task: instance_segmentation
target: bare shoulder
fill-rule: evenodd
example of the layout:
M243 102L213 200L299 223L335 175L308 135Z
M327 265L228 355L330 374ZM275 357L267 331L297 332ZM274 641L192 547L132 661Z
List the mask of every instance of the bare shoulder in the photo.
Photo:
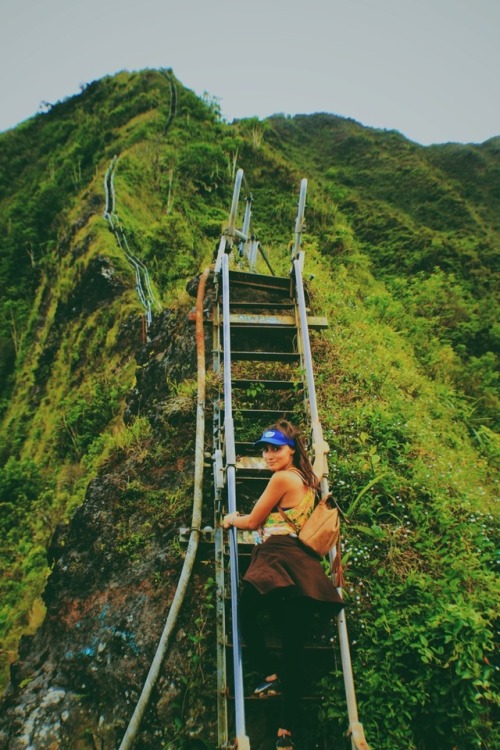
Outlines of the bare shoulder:
M276 488L280 487L283 491L287 491L291 489L299 488L303 487L304 483L303 479L300 473L294 470L289 470L285 469L274 473L270 481Z

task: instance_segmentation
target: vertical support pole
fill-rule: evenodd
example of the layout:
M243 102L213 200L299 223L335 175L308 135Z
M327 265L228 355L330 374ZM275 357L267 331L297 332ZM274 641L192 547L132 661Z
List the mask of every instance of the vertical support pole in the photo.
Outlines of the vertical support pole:
M254 268L252 264L250 255L251 241L249 237L251 219L252 209L252 201L251 197L247 197L246 201L244 219L242 229L242 233L246 239L242 240L239 245L240 255L241 256L245 255L249 261L250 268L253 272Z
M231 206L229 219L229 223L227 232L230 236L234 235L235 224L236 220L237 210L242 181L243 177L243 169L239 168L237 171L233 193L232 203Z
M226 669L227 671L225 633L226 633L224 596L225 592L224 563L224 544L222 527L217 523L218 519L217 515L214 533L215 559L215 576L217 589L216 596L216 628L217 636L216 651L217 673L217 717L218 747L222 747L227 742L228 732L227 687ZM216 504L220 506L220 490L216 490ZM214 484L216 481L215 470L214 472Z
M256 265L258 246L259 248L259 241L256 239L251 239L250 242L249 253L248 258L249 256L249 264L252 271L254 271Z

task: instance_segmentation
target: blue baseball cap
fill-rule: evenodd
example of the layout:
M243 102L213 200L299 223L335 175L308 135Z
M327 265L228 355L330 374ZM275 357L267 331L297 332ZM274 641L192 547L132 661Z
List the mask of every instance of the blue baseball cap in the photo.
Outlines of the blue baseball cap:
M270 430L266 430L260 439L254 443L254 446L265 444L269 444L281 446L286 445L295 448L295 440L289 437L279 430L275 429Z

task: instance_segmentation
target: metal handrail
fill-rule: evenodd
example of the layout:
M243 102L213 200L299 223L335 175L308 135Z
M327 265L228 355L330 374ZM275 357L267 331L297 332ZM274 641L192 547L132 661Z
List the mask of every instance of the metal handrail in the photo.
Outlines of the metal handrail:
M239 247L239 252L240 256L247 255L248 258L249 256L247 249L248 244L251 240L250 235L250 230L252 210L252 200L249 195L246 200L245 210L242 228L242 236L241 241Z
M197 366L197 383L198 387L197 402L197 425L195 451L195 466L193 504L190 538L182 570L163 630L140 695L118 750L131 750L135 742L143 716L155 685L187 592L195 562L200 536L200 529L202 518L203 492L206 381L205 352L203 324L203 304L206 281L209 273L208 269L201 274L197 295L196 318Z
M230 324L229 271L229 259L226 252L222 258L223 331L224 405L225 412L224 423L224 434L226 465L227 502L229 512L237 511L236 498L236 456L232 407L231 359ZM239 750L249 750L249 739L246 734L244 700L242 654L239 621L238 604L239 582L237 528L231 527L229 535L230 549L230 575L233 655L236 741Z
M114 174L118 158L115 154L105 174L104 183L106 205L103 215L115 237L118 244L127 259L134 269L136 278L136 290L140 301L145 310L146 328L152 324L152 308L159 305L153 290L149 273L147 267L132 251L129 245L124 229L121 225L115 211L116 203L116 195L114 185Z
M311 424L315 468L321 463L321 490L325 495L328 491L328 483L327 479L328 467L326 456L329 450L328 444L324 441L322 428L319 418L313 368L307 317L307 313L302 274L301 258L296 258L293 263L295 276L297 303L299 318L299 335L301 343L302 364L305 372L309 409Z
M243 178L243 171L240 167L237 172L234 186L231 206L228 225L222 234L218 249L214 270L215 275L220 273L222 265L222 259L225 253L232 249L233 241L235 235L246 241L247 237L242 237L242 233L235 229L235 225L241 185Z
M304 228L304 223L305 207L307 188L307 179L303 178L301 182L297 215L295 225L295 237L292 252L292 259L298 259L301 248L301 241Z
M299 336L301 347L301 351L305 373L313 440L314 461L315 467L322 465L320 483L321 494L327 494L329 490L327 475L328 471L327 454L330 448L324 439L318 411L309 333L307 319L307 314L302 274L303 253L299 253L293 262L296 286L297 303L299 315ZM344 609L337 618L342 665L349 721L349 733L353 750L369 750L364 735L363 727L359 721L345 615ZM337 551L336 546L329 552L330 564L332 570ZM337 591L341 595L343 590L338 586Z
M237 171L233 193L232 203L231 206L229 219L228 234L232 234L234 231L238 205L240 191L243 178L243 169L239 168Z

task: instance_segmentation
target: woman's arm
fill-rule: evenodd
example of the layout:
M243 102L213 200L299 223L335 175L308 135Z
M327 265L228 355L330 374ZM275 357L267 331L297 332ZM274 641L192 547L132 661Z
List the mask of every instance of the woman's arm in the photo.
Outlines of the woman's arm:
M288 490L294 486L294 478L289 476L287 472L278 471L271 478L263 493L257 501L249 514L240 515L236 512L225 515L223 519L223 527L228 528L231 526L244 530L256 530L265 520L274 507L278 504Z

